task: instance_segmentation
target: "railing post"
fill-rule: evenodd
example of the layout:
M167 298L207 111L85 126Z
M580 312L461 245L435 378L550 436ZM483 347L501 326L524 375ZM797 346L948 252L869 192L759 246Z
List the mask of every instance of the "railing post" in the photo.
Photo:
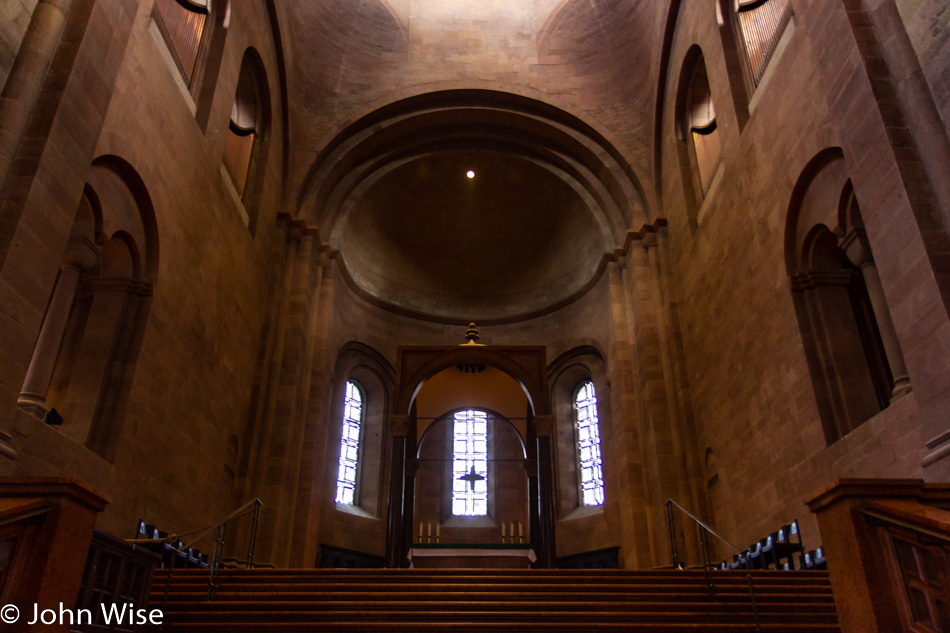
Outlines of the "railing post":
M671 558L673 569L679 569L680 567L676 542L673 509L672 501L668 500L666 504L667 518L671 547Z
M218 527L209 578L208 597L209 602L214 601L216 595L218 571L223 550L225 535L226 523L222 522Z
M711 566L709 562L708 534L711 534L739 554L740 560L742 555L739 549L730 543L700 520L671 499L667 499L666 507L671 546L671 552L674 568L679 568L679 562L675 534L673 509L674 505L682 511L687 517L695 522L700 528L700 537L703 562L707 575L707 588L711 598L715 598L715 589ZM762 633L749 561L748 551L746 551L745 565L750 593L751 603L756 633Z
M703 559L703 565L706 578L708 596L711 600L715 600L716 596L715 583L712 572L708 546L709 545L707 529L701 525L699 526L700 534L700 539L701 551Z
M256 541L260 515L260 510L263 504L259 499L255 499L255 506L252 521L252 525L246 564L246 569L253 569L254 565L254 559L256 548Z
M760 624L755 594L752 579L750 562L747 554L745 565L750 592L751 603L756 633L761 633L762 629Z
M168 571L166 575L166 579L162 605L162 613L167 612L167 605L170 585L173 578L173 572L176 556L172 556L169 561ZM165 623L164 618L160 630L165 631Z

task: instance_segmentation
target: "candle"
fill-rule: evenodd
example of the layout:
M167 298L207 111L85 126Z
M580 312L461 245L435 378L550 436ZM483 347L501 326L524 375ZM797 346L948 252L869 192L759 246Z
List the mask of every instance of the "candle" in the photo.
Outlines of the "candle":
M509 523L510 531L509 529L510 536L512 537L512 541L513 543L514 531L514 524L515 523L511 522Z
M440 526L438 523L436 526L436 536L439 537L440 535Z
M520 520L518 523L518 533L519 537L522 537L523 535L522 528L522 524Z
M420 522L419 533L419 534L420 541L423 535L423 522Z
M506 524L504 523L502 523L502 534L503 540L506 535Z
M428 529L427 536L431 537L432 533L432 524L433 523L429 522L427 527Z

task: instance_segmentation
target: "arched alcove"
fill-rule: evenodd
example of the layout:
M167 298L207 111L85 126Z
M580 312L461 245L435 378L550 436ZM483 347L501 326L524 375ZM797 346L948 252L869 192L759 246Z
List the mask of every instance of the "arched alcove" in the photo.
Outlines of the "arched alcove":
M521 524L524 542L529 542L527 501L526 450L520 432L512 421L498 412L484 407L468 406L447 411L433 420L419 440L416 456L414 508L412 525L440 525L444 542L467 543L489 543L499 541L501 524ZM464 450L459 454L459 445L467 446L463 431L459 436L459 429L473 423L465 417L476 419L485 416L484 464L476 468L477 458L466 460ZM476 490L484 485L485 513L475 511L470 514L454 505L457 491ZM468 482L459 478L470 473L469 468L484 480ZM413 542L417 542L419 534L413 529ZM423 536L429 536L427 527Z
M60 271L18 402L24 408L42 414L54 407L63 419L62 433L109 461L113 461L121 436L126 408L151 301L152 288L158 268L157 228L150 197L134 168L118 156L103 156L93 161L83 195L78 206Z
M807 164L794 188L786 221L785 258L805 352L827 444L832 444L888 406L893 400L911 390L897 338L842 152L837 148L830 148L819 153Z

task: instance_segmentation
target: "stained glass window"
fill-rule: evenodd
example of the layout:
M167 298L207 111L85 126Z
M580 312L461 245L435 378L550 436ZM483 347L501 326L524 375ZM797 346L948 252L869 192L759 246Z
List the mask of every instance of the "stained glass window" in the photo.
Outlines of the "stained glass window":
M336 502L351 505L355 504L355 494L358 470L359 447L362 418L363 397L358 385L347 380L345 390L340 457L337 485Z
M466 410L454 414L452 514L462 516L480 516L487 515L488 505L487 469L488 457L488 416L484 411Z
M578 388L575 400L575 412L577 431L577 447L579 463L581 498L583 505L602 505L604 501L604 491L596 392L592 381L587 381Z

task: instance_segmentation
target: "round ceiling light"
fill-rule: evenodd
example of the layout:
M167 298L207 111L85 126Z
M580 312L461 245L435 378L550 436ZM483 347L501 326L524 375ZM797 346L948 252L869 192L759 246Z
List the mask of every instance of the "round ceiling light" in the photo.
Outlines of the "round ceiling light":
M475 177L475 172L472 170L468 170L466 173L467 178L472 179Z

